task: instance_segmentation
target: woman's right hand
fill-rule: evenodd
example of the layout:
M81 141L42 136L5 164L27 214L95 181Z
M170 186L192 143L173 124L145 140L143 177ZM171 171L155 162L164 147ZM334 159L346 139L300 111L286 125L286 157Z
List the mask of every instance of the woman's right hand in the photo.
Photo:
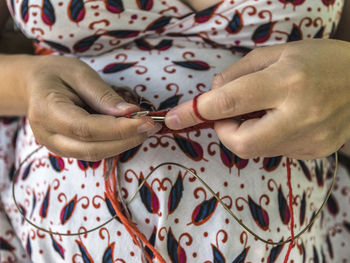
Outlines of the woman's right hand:
M116 155L140 144L150 135L155 133L161 128L160 124L155 124L151 118L145 117L134 119L121 117L141 109L136 105L127 103L107 84L101 79L97 72L81 61L77 59L58 56L43 56L41 57L27 57L30 63L25 73L21 77L25 87L27 102L27 116L36 139L41 144L45 146L54 153L64 157L71 157L88 161L95 161Z

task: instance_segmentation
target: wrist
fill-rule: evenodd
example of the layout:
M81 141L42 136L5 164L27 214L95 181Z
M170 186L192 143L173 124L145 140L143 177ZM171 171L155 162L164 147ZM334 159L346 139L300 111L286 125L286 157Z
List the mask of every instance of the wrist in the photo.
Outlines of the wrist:
M31 69L35 60L34 56L26 55L0 55L0 78L1 82L0 89L0 115L7 116L21 115L25 115L27 111L28 105L28 92L27 88L30 83L30 79L29 77Z

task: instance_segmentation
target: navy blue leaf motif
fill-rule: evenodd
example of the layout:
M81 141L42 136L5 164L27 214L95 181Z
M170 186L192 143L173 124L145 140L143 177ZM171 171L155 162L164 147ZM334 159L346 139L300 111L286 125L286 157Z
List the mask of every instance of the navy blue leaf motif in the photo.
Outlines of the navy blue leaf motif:
M264 158L263 162L263 166L266 171L272 171L276 169L279 165L282 159L281 155L276 157L272 157Z
M29 18L29 8L28 6L29 0L23 0L23 3L22 1L20 12L21 10L21 16L24 22L27 22ZM14 8L13 10L15 10Z
M319 165L317 161L315 161L315 173L318 185L321 186L325 185L324 184L324 175L323 166L323 162L321 161Z
M23 213L24 217L22 217L22 222L21 223L23 224L25 219L23 218L26 217L27 212L25 208L20 204L19 205L19 209L22 215Z
M300 221L300 225L303 225L304 224L306 209L306 194L307 193L303 192L303 196L301 201L300 210L300 215L299 219Z
M31 257L32 251L32 249L29 234L27 238L26 251L29 256L30 257Z
M93 44L99 39L100 35L94 35L87 37L80 40L73 46L74 51L79 52L81 53L86 51L90 49Z
M15 248L7 241L1 237L0 238L0 250L13 251Z
M169 214L172 214L178 206L182 197L184 188L183 185L183 180L181 176L181 174L179 174L177 179L175 183L172 187L169 195L168 204L168 208Z
M151 31L156 30L157 32L163 30L164 27L169 24L172 18L167 16L162 16L154 21L147 27L145 31Z
M110 200L106 197L105 196L105 201L108 209L110 213L114 218L116 214L116 213L112 204ZM121 221L119 217L118 216L116 217L117 221L121 223Z
M55 22L55 14L54 9L50 1L51 0L43 0L43 4L41 16L42 16L42 20L45 21L43 22L49 26L52 26Z
M124 8L122 0L104 0L106 8L106 9L112 13L116 13L118 14L123 12L124 10Z
M160 207L159 200L157 196L153 190L152 189L150 185L146 182L147 183L144 183L139 192L140 192L141 199L145 206L147 210L151 213L158 213L158 211ZM141 185L144 180L143 176L141 174L139 181L139 185Z
M149 239L149 243L153 246L155 246L156 237L157 231L156 227L154 227L153 231ZM146 246L145 249L146 252L150 257L152 260L154 257L154 255L152 251Z
M283 245L277 245L279 246L275 246L271 251L267 260L267 263L275 263L283 248Z
M225 166L229 167L227 168L232 168L234 164L234 156L232 152L220 142L219 144L220 146L220 155L221 159Z
M245 260L247 256L249 248L245 248L236 258L232 263L244 263Z
M314 38L317 38L315 39L319 38L323 38L324 30L325 30L325 26L322 26L317 32L314 36Z
M25 169L23 173L22 180L26 180L30 173L31 167L33 163L32 161L29 165L28 163L28 165Z
M300 160L298 160L298 162L304 174L309 181L313 180L312 179L311 174L309 170L304 161Z
M105 263L112 263L114 262L113 258L113 254L114 246L115 243L113 243L107 247L104 253L102 262Z
M130 30L112 30L114 31L109 31L105 33L107 35L115 38L122 39L137 37L139 35L140 31Z
M239 32L240 32L243 27L243 22L241 16L238 11L236 11L231 20L228 24L226 28L226 31L231 34L235 34Z
M336 25L334 21L332 24L331 34L330 32L329 38L333 38L336 32Z
M252 38L252 39L256 44L260 44L265 42L269 39L272 32L273 27L276 22L270 22L259 26L254 32Z
M314 245L313 250L313 254L314 254L313 258L313 262L315 263L319 263L319 258L318 253Z
M287 201L282 191L281 186L280 186L278 190L278 195L279 211L281 219L284 224L288 224L290 220L290 212Z
M350 223L345 221L343 222L345 223L343 223L346 230L350 233Z
M84 1L82 0L71 0L68 6L68 15L70 18L72 20L77 23L84 19L85 13Z
M303 257L303 263L307 262L306 261L306 253L304 244L302 243L301 245Z
M81 241L75 240L78 245L78 247L82 255L82 256L84 263L92 263L94 262L92 258L85 247Z
M49 186L44 199L41 206L39 213L42 218L45 218L47 215L48 208L49 206L50 190L50 186Z
M50 235L52 240L52 244L54 248L54 249L61 257L63 259L65 258L64 254L65 252L64 248L54 239L52 235Z
M178 94L180 95L175 95L171 97L160 103L159 107L158 108L159 111L169 109L174 107L177 106L180 99L183 95L184 94Z
M191 61L172 61L173 63L182 67L194 70L201 71L206 71L210 69L210 68L209 64L203 61L198 60L195 60Z
M12 181L15 173L15 166L13 165L11 165L9 172L9 177L10 181Z
M212 244L211 243L213 255L213 263L225 263L226 261L224 257L217 247Z
M171 228L169 228L169 231L167 237L167 248L168 254L170 258L172 263L185 263L186 261L186 254L183 248L179 245L172 232Z
M293 27L291 32L288 36L288 40L287 40L288 42L297 41L302 39L302 33L300 29L297 25L293 24Z
M195 161L199 161L203 159L203 150L200 144L184 137L180 135L176 134L172 135L174 136L175 141L184 153L190 158Z
M101 71L106 74L119 72L127 69L132 67L138 63L136 62L132 62L134 63L113 63L106 66L105 65L104 69Z
M150 43L143 39L136 39L135 42L137 46L140 50L146 51L150 51L154 48L153 47Z
M122 153L121 155L120 153L119 160L120 162L124 163L129 161L136 155L140 148L141 148L142 144L140 145L139 145Z
M167 50L172 46L173 40L163 39L165 40L163 40L154 47L156 50L163 51Z
M268 214L261 206L257 204L252 200L250 196L249 195L248 201L250 210L253 217L257 225L260 226L263 230L267 230L269 225L269 218Z
M215 197L210 198L212 199L206 200L205 200L201 203L193 210L192 217L192 221L194 225L199 225L203 224L210 219L210 218L213 214L217 206L218 202Z
M65 166L64 161L61 157L53 155L50 152L49 154L49 160L52 166L55 171L60 172L63 170L64 170Z
M153 0L137 0L137 4L140 9L148 11L152 9L153 7Z
M331 260L332 259L334 258L334 254L333 249L332 242L331 242L329 234L328 234L326 238L326 242L328 250L328 252L330 256Z
M197 23L204 23L210 20L213 16L218 7L221 3L219 3L214 5L199 12L197 12L194 18Z
M48 44L51 48L55 49L60 52L69 53L70 53L70 49L67 47L63 45L52 41L44 40L44 43Z
M337 202L336 199L335 199L333 194L332 193L327 201L327 207L329 212L334 216L336 216L339 212L339 207Z
M75 195L69 203L65 205L61 211L60 218L62 225L66 223L71 216L73 212L77 202L77 195Z

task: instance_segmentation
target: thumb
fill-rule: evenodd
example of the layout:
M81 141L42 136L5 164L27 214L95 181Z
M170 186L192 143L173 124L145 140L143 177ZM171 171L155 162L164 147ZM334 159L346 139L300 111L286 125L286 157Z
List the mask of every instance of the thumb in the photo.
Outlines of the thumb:
M84 69L81 74L60 74L60 76L63 80L68 82L67 84L71 87L84 102L94 110L100 113L108 115L121 116L135 112L140 110L140 107L134 104L128 103L109 85L100 77L98 73L91 68L83 65Z
M249 74L265 69L278 60L284 48L284 45L276 45L276 46L257 48L247 54L222 72L216 75L212 83L212 89L219 88L230 82L243 76Z

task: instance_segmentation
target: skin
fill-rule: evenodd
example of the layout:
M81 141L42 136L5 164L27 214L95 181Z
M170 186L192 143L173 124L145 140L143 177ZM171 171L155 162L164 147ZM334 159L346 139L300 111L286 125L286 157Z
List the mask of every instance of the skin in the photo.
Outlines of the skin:
M198 100L198 110L202 117L209 120L215 120L215 130L222 143L233 152L242 158L267 157L282 155L299 159L313 159L327 156L339 149L350 137L350 43L345 41L323 39L321 40L307 40L256 49L215 77L212 86L212 90L200 96ZM166 125L172 129L180 129L195 125L201 122L195 115L192 108L192 101L188 101L172 109L166 116ZM348 28L350 15L350 6L349 1L345 1L345 7L337 38L345 40L350 40L350 32ZM231 119L232 117L259 110L267 110L267 114L260 119L253 119L240 123Z
M161 128L160 124L155 124L151 118L147 117L132 119L121 117L127 114L141 110L137 105L126 103L112 88L103 81L97 73L84 63L77 59L55 56L5 55L0 55L0 78L2 82L0 86L0 116L27 115L29 121L34 134L39 143L46 146L50 151L65 157L71 157L83 160L94 161L116 155L140 144ZM1 0L0 18L8 14L3 0Z
M285 153L289 155L310 158L329 153L342 145L349 137L349 127L345 124L349 119L349 95L346 88L350 82L342 73L348 66L349 44L341 41L319 40L318 42L302 41L296 44L257 49L214 79L212 91L200 97L198 106L201 114L208 119L219 119L236 115L256 109L270 109L267 115L261 120L254 120L239 124L232 121L218 121L215 125L216 132L226 146L242 157L264 156ZM81 61L73 58L50 56L41 57L26 55L0 55L0 78L5 85L0 85L0 115L27 115L37 141L58 155L90 161L94 161L118 154L139 144L161 128L149 118L127 119L120 116L139 110L137 106L128 104L101 79L98 74ZM166 124L171 128L177 129L199 123L192 113L191 101L178 106L167 115ZM195 11L201 10L219 1L215 0L186 0L185 3ZM7 15L4 0L0 0L0 17ZM267 100L258 91L257 82L262 91L272 93L271 99ZM327 100L335 94L341 94L339 101L335 100L330 105ZM212 104L221 105L217 112L210 113L207 109L213 109ZM319 52L310 52L315 50L315 45L326 52L319 58ZM309 71L310 75L295 70L295 63L299 67ZM239 89L244 89L247 98L237 96ZM331 89L327 81L330 77L336 84ZM306 153L303 148L308 150L311 145L316 152ZM313 116L303 121L300 121L300 116ZM323 140L327 141L326 146L313 147L322 144ZM350 17L349 6L344 15ZM294 53L302 60L292 59ZM268 81L260 84L261 76ZM322 93L315 87L322 86ZM311 76L323 76L322 80ZM336 120L328 122L336 114ZM329 127L326 131L322 130L323 126ZM317 103L309 104L315 98ZM228 97L220 95L223 91ZM338 38L347 39L343 35ZM299 92L306 96L298 96ZM252 105L249 109L244 105ZM260 56L264 59L254 59ZM178 124L173 123L177 118ZM317 72L310 71L317 68ZM311 140L315 137L321 139ZM334 59L334 51L337 55Z

